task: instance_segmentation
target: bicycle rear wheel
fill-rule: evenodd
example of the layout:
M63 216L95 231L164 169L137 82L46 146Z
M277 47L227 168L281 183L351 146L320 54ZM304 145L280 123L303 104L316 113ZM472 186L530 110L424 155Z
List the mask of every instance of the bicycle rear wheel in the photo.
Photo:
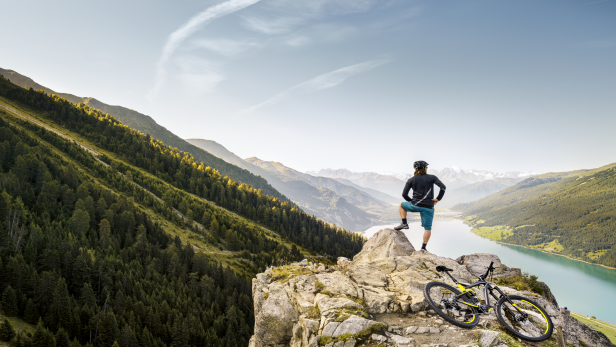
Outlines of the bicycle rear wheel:
M511 295L508 300L505 296L500 299L496 306L496 311L499 321L511 332L515 335L525 340L538 342L546 340L552 335L553 329L553 324L547 312L537 303L523 296Z
M442 282L429 282L424 289L424 294L429 304L439 316L452 324L466 328L470 328L477 325L479 322L478 312L476 308L465 304L463 302L473 303L468 295L457 296L462 293L455 288Z

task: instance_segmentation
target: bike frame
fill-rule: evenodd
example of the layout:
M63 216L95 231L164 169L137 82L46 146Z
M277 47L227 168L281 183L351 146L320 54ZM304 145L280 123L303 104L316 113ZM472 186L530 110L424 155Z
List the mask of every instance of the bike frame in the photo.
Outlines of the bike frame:
M489 282L485 280L492 267L492 263L485 275L479 276L479 280L469 285L464 284L457 281L448 271L444 271L453 281L459 288L463 292L455 297L459 298L470 292L474 292L470 289L483 285L484 295L486 303L485 307L481 307L484 305L477 305L473 303L469 303L464 301L459 301L462 303L469 306L475 307L479 310L478 314L488 314L493 308L490 304L490 297L488 293L498 302L504 296L510 304L520 313L523 313L509 298L498 286L492 286ZM501 297L497 297L494 293L496 290ZM508 307L504 307L505 311L509 311Z

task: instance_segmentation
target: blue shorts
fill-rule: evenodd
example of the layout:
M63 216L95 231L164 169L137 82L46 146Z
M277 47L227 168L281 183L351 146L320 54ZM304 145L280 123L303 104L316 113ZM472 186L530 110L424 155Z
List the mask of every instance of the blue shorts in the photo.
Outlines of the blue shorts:
M422 227L426 230L431 230L434 214L434 209L423 207L413 205L409 200L405 202L401 203L401 207L405 210L409 212L420 212Z

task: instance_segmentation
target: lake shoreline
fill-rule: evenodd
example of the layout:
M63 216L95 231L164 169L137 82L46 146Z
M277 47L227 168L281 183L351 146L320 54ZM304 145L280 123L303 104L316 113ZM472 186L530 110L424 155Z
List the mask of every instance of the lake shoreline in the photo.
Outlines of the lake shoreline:
M550 254L560 256L572 260L585 263L587 264L600 266L612 270L616 270L616 267L612 267L597 263L593 263L580 259L575 258L565 255L552 252L545 251L540 249L530 247L496 240L491 239L480 234L472 231L473 230L473 226L469 224L465 223L471 227L471 232L476 235L482 238L501 244L521 247L532 250L539 251L546 254ZM456 218L454 219L465 220L460 218Z

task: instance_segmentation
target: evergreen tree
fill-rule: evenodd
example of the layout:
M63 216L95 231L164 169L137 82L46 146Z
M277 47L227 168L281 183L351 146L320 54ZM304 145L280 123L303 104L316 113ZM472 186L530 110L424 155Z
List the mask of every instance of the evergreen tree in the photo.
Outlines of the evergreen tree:
M56 346L57 347L69 347L69 336L67 332L62 328L59 328L55 336Z
M75 236L79 238L83 235L85 235L89 228L90 218L89 214L83 210L79 209L76 209L73 214L73 215L69 221L69 224Z
M2 307L2 310L6 316L13 317L17 316L18 314L17 298L15 290L9 285L4 291L2 295L2 299L1 303Z
M109 221L106 219L102 219L99 225L99 227L100 245L102 250L106 251L110 244L110 238L111 230Z
M53 334L47 329L43 325L42 321L39 320L39 322L34 333L32 337L32 347L55 347L55 342Z
M28 323L33 325L37 323L40 317L37 309L31 299L28 299L24 313L24 315L23 320Z
M13 327L6 317L4 319L2 324L0 327L0 341L8 342L12 340L15 336L16 334Z
M108 313L102 313L99 315L100 321L99 319L98 327L99 335L97 339L97 346L104 347L111 347L114 343L117 344L118 332L119 334L117 322L115 316L112 312Z

